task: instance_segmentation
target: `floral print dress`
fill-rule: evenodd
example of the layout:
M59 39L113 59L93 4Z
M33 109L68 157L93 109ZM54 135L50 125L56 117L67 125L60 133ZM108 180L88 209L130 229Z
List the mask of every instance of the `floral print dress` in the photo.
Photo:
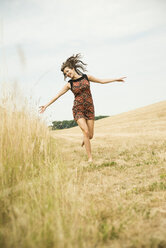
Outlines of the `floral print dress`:
M90 83L86 74L83 74L80 78L73 80L72 79L67 82L69 82L71 86L71 90L75 96L73 108L72 107L73 112L73 116L75 121L76 121L80 118L83 118L89 120L94 120L95 118L94 106L92 97L90 89Z

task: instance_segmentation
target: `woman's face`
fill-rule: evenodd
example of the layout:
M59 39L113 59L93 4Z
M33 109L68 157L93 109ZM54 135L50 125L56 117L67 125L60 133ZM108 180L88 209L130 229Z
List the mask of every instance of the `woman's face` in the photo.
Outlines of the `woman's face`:
M73 77L75 73L74 67L73 69L72 69L68 67L65 67L64 72L63 70L64 75L68 77L73 78Z

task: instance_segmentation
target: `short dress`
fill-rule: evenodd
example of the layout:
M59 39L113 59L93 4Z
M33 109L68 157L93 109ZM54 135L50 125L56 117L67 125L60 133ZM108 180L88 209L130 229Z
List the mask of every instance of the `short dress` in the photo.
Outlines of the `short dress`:
M71 90L75 96L73 108L72 108L74 120L76 121L80 118L83 118L87 120L94 120L95 118L95 114L93 101L90 89L90 83L86 74L81 74L83 75L79 78L74 80L72 79L67 82L69 82L71 86Z

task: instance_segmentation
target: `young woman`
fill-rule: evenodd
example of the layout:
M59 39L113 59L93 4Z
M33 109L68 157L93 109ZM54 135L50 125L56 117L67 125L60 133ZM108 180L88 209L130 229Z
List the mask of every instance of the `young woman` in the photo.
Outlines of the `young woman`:
M124 82L124 77L116 79L98 79L91 75L87 75L82 73L81 71L86 71L86 64L80 60L81 56L79 53L70 57L62 64L61 69L64 75L64 80L68 77L71 79L65 85L59 93L47 104L43 106L40 106L40 113L43 113L49 105L56 101L59 97L66 93L69 89L73 92L75 97L74 102L73 109L73 116L78 125L81 129L83 133L83 139L82 146L85 145L86 150L88 157L88 162L92 162L91 145L89 140L93 138L94 128L94 121L95 117L93 101L90 89L90 81L102 84L111 83L116 81L120 82Z

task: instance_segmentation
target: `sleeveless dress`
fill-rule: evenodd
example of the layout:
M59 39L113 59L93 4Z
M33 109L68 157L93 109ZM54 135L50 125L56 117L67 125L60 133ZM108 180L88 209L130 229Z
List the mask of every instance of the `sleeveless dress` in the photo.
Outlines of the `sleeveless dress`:
M69 82L71 86L71 90L75 96L73 108L72 108L74 120L76 121L80 118L83 118L89 120L94 120L95 118L95 114L93 101L90 89L90 83L86 74L83 74L80 78L73 80L72 79L67 82Z

